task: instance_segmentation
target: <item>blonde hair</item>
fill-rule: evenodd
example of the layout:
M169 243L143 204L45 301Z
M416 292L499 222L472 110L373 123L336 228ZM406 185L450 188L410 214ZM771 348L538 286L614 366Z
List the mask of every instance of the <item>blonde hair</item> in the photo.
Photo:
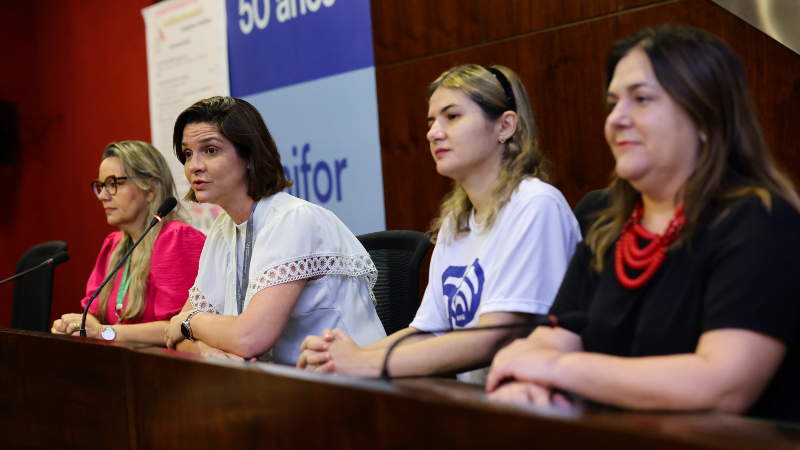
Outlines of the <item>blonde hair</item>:
M547 162L540 149L536 124L529 97L525 88L517 74L509 68L502 66L492 66L506 77L512 89L512 96L515 101L518 120L515 132L505 143L498 185L493 193L485 221L487 231L492 227L498 213L508 201L523 179L534 177L548 182L548 178L545 168ZM509 108L509 101L499 80L486 68L472 63L452 68L441 75L428 86L427 95L429 101L434 92L440 88L459 89L480 107L487 120L494 121L501 117ZM452 227L446 227L445 238L457 238L469 231L469 219L473 206L463 186L456 181L453 189L444 199L440 209L440 214L432 223L430 232L434 243L439 232L449 218L452 222Z
M131 140L108 144L103 153L102 159L118 156L130 183L139 189L146 191L152 188L154 195L148 205L148 213L141 225L141 232L145 229L161 204L168 196L176 196L175 186L171 173L163 156L156 148L145 142ZM144 238L131 258L129 273L130 281L127 304L121 318L127 322L139 320L144 313L146 302L146 292L152 253L158 234L165 223L172 220L186 222L187 218L183 205L179 204L158 224ZM115 268L134 243L131 235L124 230L122 238L113 251L106 272L108 273ZM101 323L108 323L107 308L110 292L122 270L121 268L100 293L97 316Z
M657 80L673 101L683 109L706 136L698 155L697 166L684 185L684 211L686 222L671 249L689 241L707 220L706 216L712 201L724 205L724 214L732 202L745 196L759 197L768 211L771 206L771 194L779 196L800 212L800 200L790 179L779 169L771 157L753 109L743 67L734 52L716 36L693 27L666 25L656 28L644 29L613 45L607 57L605 75L605 86L607 90L618 62L632 50L639 49L647 54ZM586 242L593 251L592 269L602 272L604 255L618 239L624 224L641 195L626 181L615 174L607 191L611 205L596 214L597 219L587 234Z

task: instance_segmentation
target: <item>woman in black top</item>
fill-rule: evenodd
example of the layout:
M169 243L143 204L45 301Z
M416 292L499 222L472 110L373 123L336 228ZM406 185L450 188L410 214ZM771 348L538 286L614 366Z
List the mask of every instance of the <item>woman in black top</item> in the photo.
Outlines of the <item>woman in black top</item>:
M604 133L616 160L614 180L606 190L610 207L599 212L585 240L578 248L550 312L556 315L574 311L586 312L589 325L578 335L561 328L536 330L528 339L520 339L496 354L486 388L494 400L566 405L558 390L570 391L596 401L634 409L683 410L712 410L800 421L800 355L797 350L800 313L800 202L791 181L774 166L751 106L742 66L733 52L715 36L691 27L666 26L639 32L613 46L606 61L608 114Z

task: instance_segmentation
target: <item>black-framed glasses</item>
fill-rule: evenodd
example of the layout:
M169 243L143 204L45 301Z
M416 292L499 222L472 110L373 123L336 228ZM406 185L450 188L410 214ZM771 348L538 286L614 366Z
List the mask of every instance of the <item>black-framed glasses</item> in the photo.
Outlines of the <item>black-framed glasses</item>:
M97 197L102 193L101 189L105 188L108 193L113 196L117 193L117 189L120 180L126 180L130 177L118 177L113 175L106 178L104 182L97 180L92 181L91 184L94 193Z

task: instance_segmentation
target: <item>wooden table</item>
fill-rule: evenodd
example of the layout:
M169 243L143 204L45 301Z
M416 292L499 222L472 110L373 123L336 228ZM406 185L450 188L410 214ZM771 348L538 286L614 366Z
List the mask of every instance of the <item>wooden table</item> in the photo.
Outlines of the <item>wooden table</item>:
M648 414L614 411L588 406L565 412L550 409L513 407L486 402L482 388L445 379L417 378L391 382L311 374L280 365L217 360L134 344L125 344L0 328L0 448L196 449L207 448L314 448L335 449L476 448L487 449L517 447L544 449L800 449L800 428L718 414Z

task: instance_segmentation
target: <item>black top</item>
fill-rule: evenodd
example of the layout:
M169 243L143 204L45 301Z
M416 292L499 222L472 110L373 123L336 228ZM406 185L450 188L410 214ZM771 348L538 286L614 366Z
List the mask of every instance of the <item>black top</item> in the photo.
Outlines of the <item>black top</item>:
M585 239L590 227L596 218L592 215L608 207L610 202L604 189L588 192L578 203L574 208L573 212L579 224L581 230L581 234Z
M618 282L614 267L614 246L606 253L602 274L590 269L591 249L583 243L579 244L551 310L551 314L561 314L578 310L587 312L589 323L581 334L585 351L630 357L694 353L702 332L723 328L748 329L778 338L788 345L788 352L778 371L764 393L748 414L768 418L800 421L800 355L797 348L800 326L800 215L785 201L772 194L772 207L769 213L759 198L749 197L735 201L726 215L720 206L711 206L709 224L689 242L669 252L663 264L649 281L640 289L628 290ZM640 272L628 271L629 276L637 276Z

